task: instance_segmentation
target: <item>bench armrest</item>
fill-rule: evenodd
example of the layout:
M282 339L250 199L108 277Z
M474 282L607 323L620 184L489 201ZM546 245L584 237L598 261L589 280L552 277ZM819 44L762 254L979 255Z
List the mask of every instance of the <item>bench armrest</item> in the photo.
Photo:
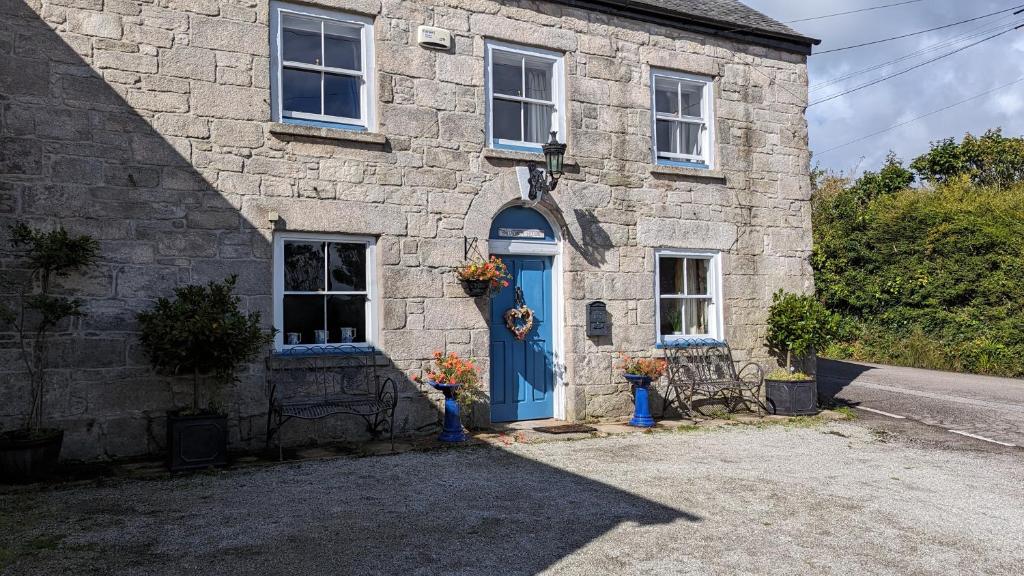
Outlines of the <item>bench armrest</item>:
M750 382L763 383L764 377L764 370L760 365L754 362L749 362L739 369L738 375L740 379L746 382Z
M379 374L376 378L377 389L376 394L377 398L386 406L393 408L397 403L397 387L392 378L388 377L382 378Z

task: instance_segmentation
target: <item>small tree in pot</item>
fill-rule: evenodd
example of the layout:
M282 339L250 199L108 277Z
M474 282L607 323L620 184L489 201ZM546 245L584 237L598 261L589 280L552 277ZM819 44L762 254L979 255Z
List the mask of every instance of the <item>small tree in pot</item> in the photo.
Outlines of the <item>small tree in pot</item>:
M840 328L840 317L827 309L814 296L789 293L780 290L773 295L773 304L769 310L768 329L766 339L770 351L780 357L785 357L785 367L771 372L765 377L766 393L769 406L778 414L792 415L817 413L817 390L815 377L797 369L796 362L805 367L814 351L828 345L837 335Z
M92 264L98 255L98 242L87 235L71 236L62 228L46 232L20 223L11 227L11 241L29 274L20 290L15 311L0 303L0 324L12 325L18 334L22 356L29 379L30 401L24 428L0 433L0 477L14 479L32 478L50 469L58 460L63 438L63 430L43 427L49 333L65 319L84 316L81 300L52 294L53 280L58 277L65 277Z
M239 308L240 299L233 294L236 278L232 276L221 283L211 282L205 286L193 285L177 288L173 299L160 298L153 310L139 314L142 347L153 366L160 373L174 375L188 374L192 377L192 402L190 407L169 412L167 418L169 465L172 471L226 464L227 438L227 417L209 397L205 407L200 403L200 385L206 382L220 389L236 381L239 368L258 354L272 341L275 330L262 330L260 312L243 313Z

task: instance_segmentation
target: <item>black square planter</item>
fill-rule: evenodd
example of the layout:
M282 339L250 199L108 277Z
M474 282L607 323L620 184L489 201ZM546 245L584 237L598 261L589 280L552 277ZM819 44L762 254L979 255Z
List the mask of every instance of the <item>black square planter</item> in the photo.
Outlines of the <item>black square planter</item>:
M227 465L227 416L212 414L188 415L181 415L177 413L167 413L167 424L168 468L173 472L201 469L210 467Z
M800 381L787 381L766 379L765 383L767 403L774 414L790 416L805 415L814 415L818 413L816 380Z

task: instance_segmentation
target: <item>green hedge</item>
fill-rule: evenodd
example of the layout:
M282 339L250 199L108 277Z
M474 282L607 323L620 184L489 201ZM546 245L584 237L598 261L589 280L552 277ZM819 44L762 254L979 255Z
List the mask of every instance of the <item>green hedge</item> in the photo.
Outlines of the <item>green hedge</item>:
M1003 186L982 186L969 176L951 177L933 187L916 189L905 187L914 177L892 156L880 173L869 173L853 184L832 178L820 183L814 206L815 244L813 259L819 298L845 318L845 343L832 346L824 353L868 361L1009 376L1024 376L1024 182Z

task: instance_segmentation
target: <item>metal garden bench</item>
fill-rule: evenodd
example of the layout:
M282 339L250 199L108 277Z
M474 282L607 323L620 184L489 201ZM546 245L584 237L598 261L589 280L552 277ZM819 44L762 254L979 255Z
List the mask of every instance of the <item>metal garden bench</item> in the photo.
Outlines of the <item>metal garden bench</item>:
M273 355L267 358L266 365L267 394L269 401L266 440L268 449L274 436L278 435L278 457L282 457L281 427L292 419L313 420L339 415L353 415L362 418L372 436L377 439L386 433L393 446L395 408L398 400L397 388L392 378L383 378L377 373L376 350L348 345L338 345L326 348L308 349L289 349L287 353Z
M691 416L695 414L694 399L699 397L711 402L718 400L724 402L729 413L734 411L738 404L754 403L758 414L769 411L761 398L764 379L763 369L757 364L750 361L738 370L728 343L710 339L688 339L664 346L664 355L667 362L666 372L668 388L664 397L664 409L675 402Z

